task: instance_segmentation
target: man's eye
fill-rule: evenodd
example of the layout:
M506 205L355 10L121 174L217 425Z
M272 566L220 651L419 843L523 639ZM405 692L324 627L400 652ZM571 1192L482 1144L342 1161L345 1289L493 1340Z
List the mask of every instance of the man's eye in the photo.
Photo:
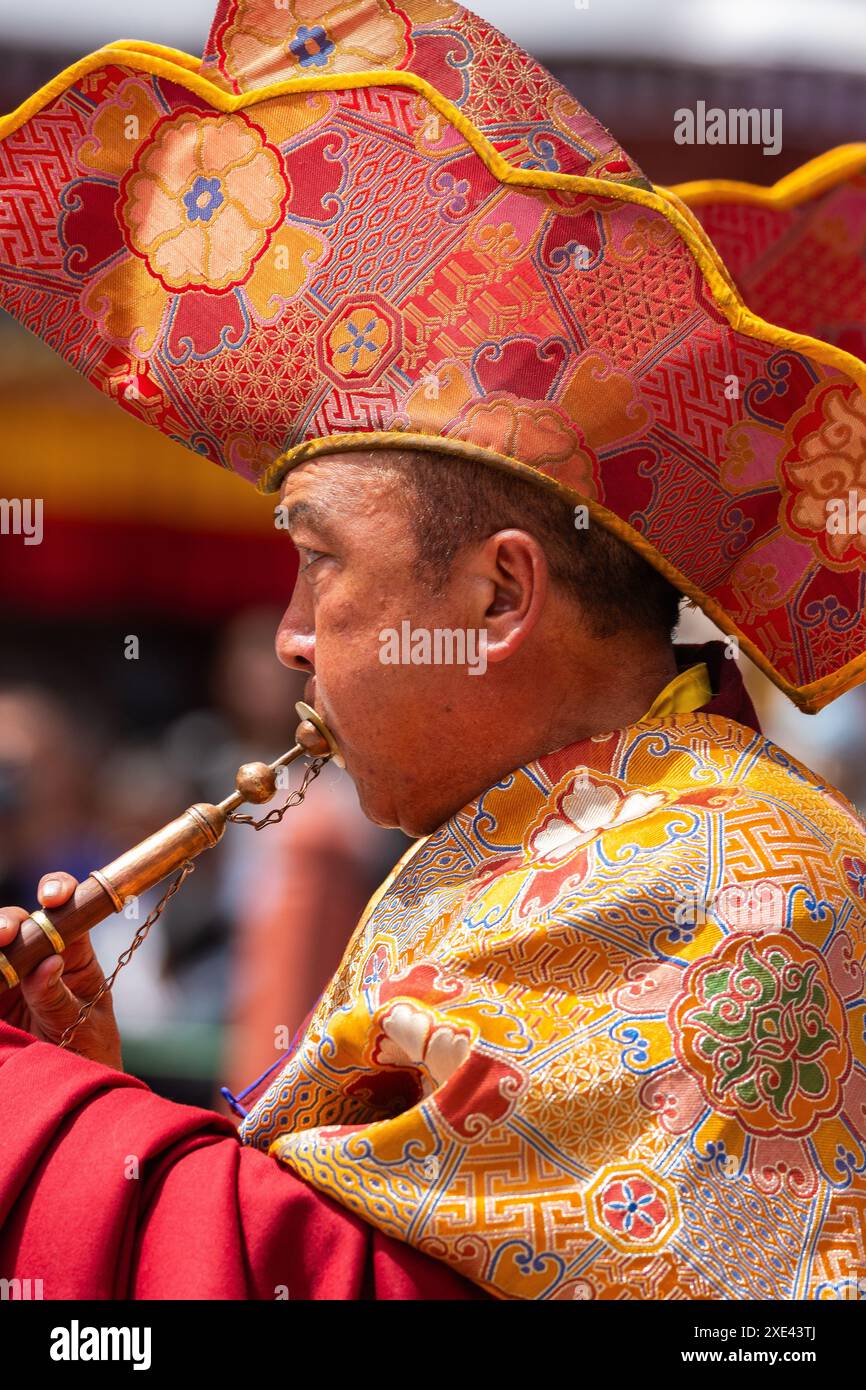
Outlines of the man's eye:
M324 553L310 550L303 550L304 563L300 567L302 573L313 565L320 559L324 557Z

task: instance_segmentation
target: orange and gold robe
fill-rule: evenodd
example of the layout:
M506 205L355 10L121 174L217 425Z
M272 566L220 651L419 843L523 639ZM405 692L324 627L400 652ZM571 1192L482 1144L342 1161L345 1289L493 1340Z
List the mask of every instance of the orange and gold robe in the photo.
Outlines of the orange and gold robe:
M571 745L518 769L471 802L405 856L371 904L289 1062L243 1123L241 1135L386 1233L440 1259L496 1296L527 1298L834 1298L855 1295L866 1230L866 842L863 823L842 796L758 733L724 716L700 711L693 670L640 723Z

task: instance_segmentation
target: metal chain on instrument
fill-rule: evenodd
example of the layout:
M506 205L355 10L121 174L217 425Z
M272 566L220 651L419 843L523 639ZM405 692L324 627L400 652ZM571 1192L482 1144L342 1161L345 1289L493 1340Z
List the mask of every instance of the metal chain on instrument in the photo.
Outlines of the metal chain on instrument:
M279 823L287 811L301 803L310 784L315 780L327 759L315 758L307 765L301 782L296 790L292 792L282 807L273 809L257 822L251 815L234 812L227 815L227 821L250 825L257 831L271 824Z
M196 867L189 859L183 865L180 872L138 930L129 946L119 957L114 969L109 977L105 979L93 999L82 1006L76 1019L65 1030L58 1044L61 1048L66 1047L78 1029L86 1020L100 999L111 990L120 971L130 960L144 940L167 904ZM226 820L242 824L249 824L257 831L269 825L279 823L288 810L300 804L304 799L307 789L319 774L326 760L319 758L311 761L306 768L300 785L289 796L283 806L272 810L259 821L249 815L230 813Z
M82 1006L76 1019L64 1032L58 1044L59 1047L66 1047L75 1033L99 1001L112 987L120 971L129 961L134 953L143 942L170 899L179 889L196 866L190 861L185 861L178 876L172 883L136 933L128 948L120 955L113 971L103 982L93 999Z

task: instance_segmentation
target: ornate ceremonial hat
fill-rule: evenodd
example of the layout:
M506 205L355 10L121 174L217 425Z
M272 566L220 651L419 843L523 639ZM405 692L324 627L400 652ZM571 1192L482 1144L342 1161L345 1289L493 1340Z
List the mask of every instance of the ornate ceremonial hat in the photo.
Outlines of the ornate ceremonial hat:
M148 44L116 42L74 65L0 123L0 303L120 405L195 451L274 492L288 469L319 452L372 447L422 447L517 471L573 500L634 547L717 622L800 708L815 711L866 675L866 440L864 245L866 241L866 146L847 147L779 192L709 184L654 188L609 132L534 60L479 17L447 0L221 0L204 61Z

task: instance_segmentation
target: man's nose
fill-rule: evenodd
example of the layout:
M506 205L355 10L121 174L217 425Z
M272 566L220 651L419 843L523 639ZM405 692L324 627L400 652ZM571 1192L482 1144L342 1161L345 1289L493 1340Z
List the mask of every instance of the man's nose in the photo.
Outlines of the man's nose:
M310 673L315 671L315 635L314 628L308 616L301 611L299 604L293 599L283 616L278 627L275 639L275 650L279 661L288 668Z

